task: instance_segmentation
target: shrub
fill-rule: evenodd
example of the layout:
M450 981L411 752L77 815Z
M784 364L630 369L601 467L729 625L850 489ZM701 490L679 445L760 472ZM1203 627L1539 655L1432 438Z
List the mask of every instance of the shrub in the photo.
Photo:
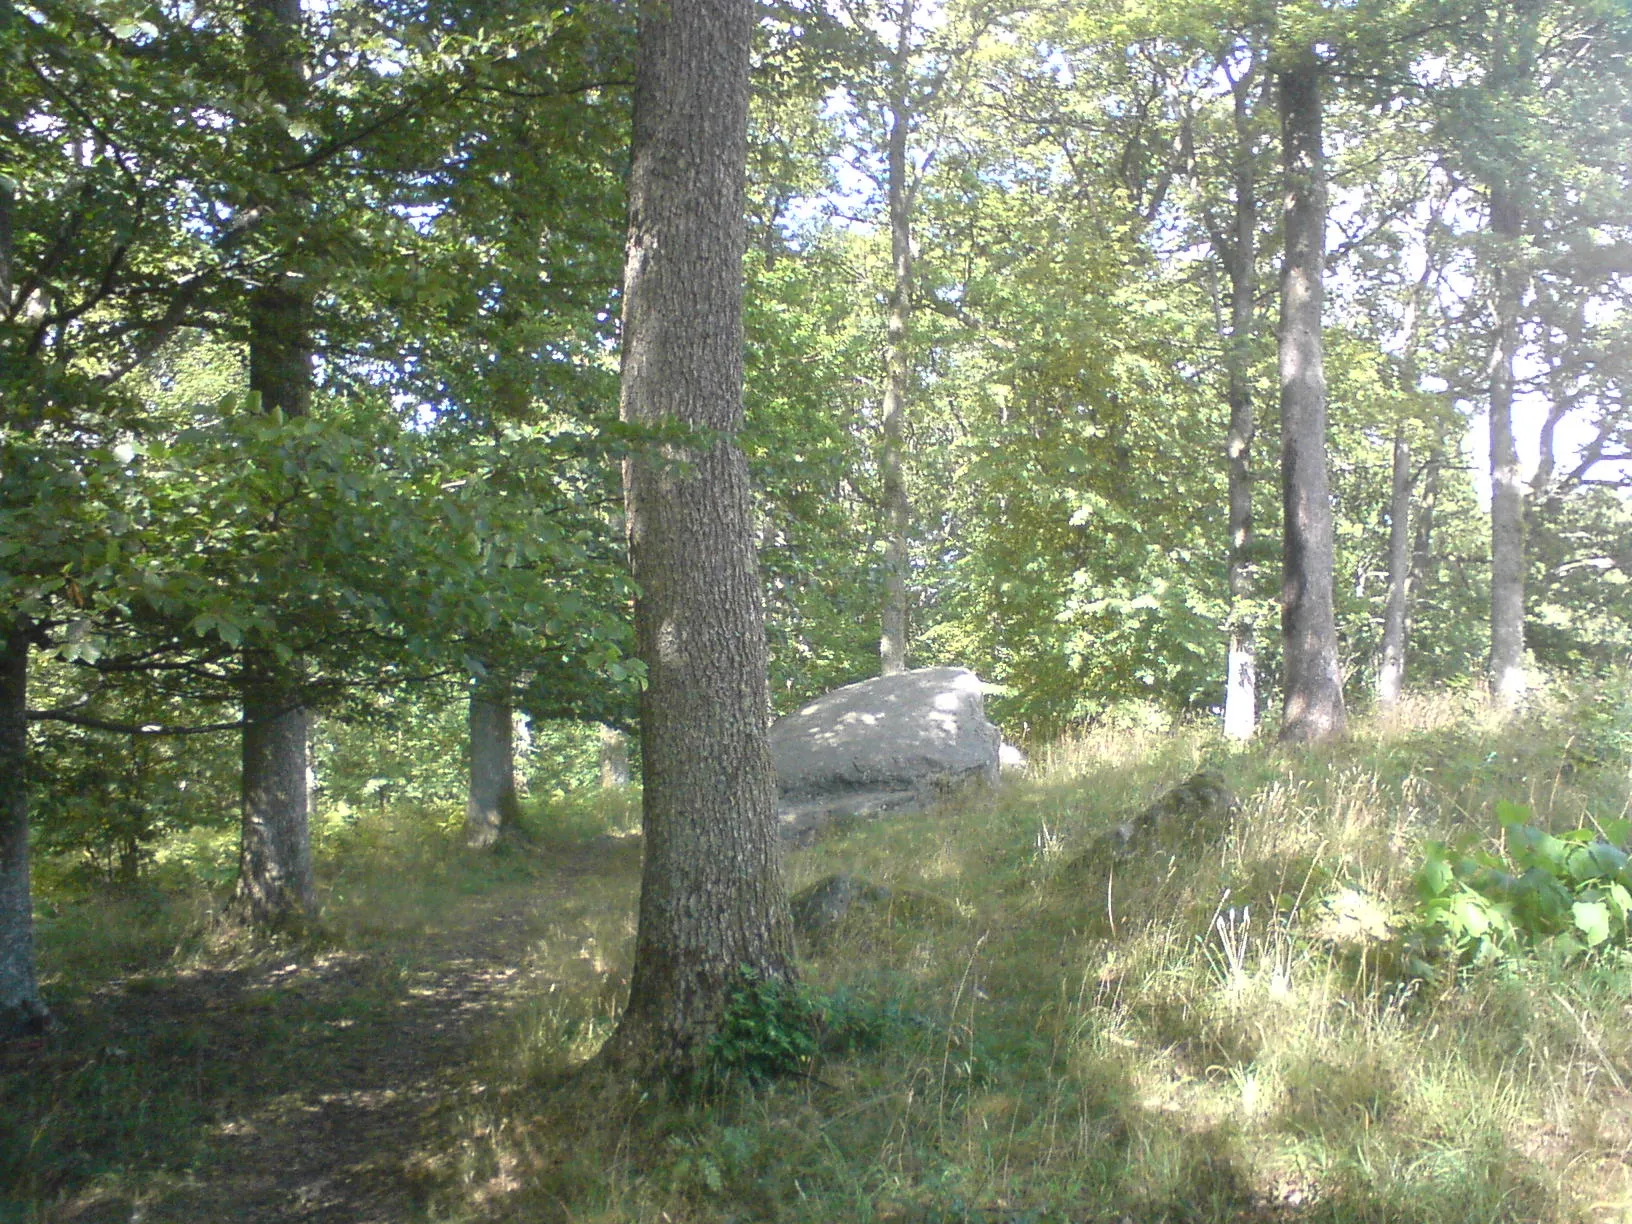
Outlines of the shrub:
M1506 802L1496 804L1505 844L1499 852L1477 845L1480 835L1474 831L1450 843L1428 841L1416 879L1418 901L1413 946L1423 963L1412 967L1426 973L1429 959L1448 952L1461 961L1481 963L1523 950L1541 950L1566 960L1604 946L1625 946L1632 907L1632 874L1626 852L1619 848L1632 830L1632 823L1619 819L1553 836L1531 824L1529 808Z

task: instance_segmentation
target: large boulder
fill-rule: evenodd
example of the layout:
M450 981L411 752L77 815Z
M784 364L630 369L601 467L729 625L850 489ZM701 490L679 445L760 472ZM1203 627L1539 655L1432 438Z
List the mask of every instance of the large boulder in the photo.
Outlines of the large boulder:
M833 817L871 814L920 806L939 793L967 779L995 779L999 766L1000 734L984 715L982 685L973 671L944 666L880 677L834 690L774 723L769 735L779 784L779 819L785 836L802 837Z

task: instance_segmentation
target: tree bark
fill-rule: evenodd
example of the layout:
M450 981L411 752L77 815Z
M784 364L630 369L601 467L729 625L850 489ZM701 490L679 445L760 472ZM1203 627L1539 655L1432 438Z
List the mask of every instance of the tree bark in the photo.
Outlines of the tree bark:
M1383 709L1396 705L1404 689L1411 594L1421 572L1420 555L1430 545L1434 502L1437 495L1439 460L1438 443L1431 449L1425 477L1418 536L1413 542L1409 529L1412 495L1411 452L1405 420L1397 423L1391 484L1388 589L1377 681L1377 702ZM1424 265L1405 302L1400 380L1405 392L1417 395L1420 381L1417 359L1424 305L1439 271L1434 242L1449 197L1434 200L1424 232Z
M241 665L243 714L240 876L236 901L241 911L253 924L273 927L297 925L309 918L315 905L309 828L310 798L307 752L310 718L303 704L297 665L277 663L265 649L245 650ZM250 306L250 387L260 394L263 409L294 417L307 413L311 392L311 355L307 332L308 298L302 293L279 284L256 291Z
M12 269L13 251L13 215L15 208L15 186L8 176L0 176L0 317L10 318L12 304L14 276ZM0 123L9 137L13 127L8 114L0 114Z
M1226 445L1229 541L1227 576L1230 604L1224 727L1227 738L1249 740L1257 730L1257 624L1250 610L1255 586L1252 457L1255 427L1251 379L1252 352L1256 318L1257 190L1248 101L1251 75L1232 82L1236 141L1234 176L1234 232L1231 240L1214 242L1227 262L1230 279L1230 332L1225 349L1229 422Z
M881 674L899 674L907 669L909 634L908 592L910 564L908 540L911 510L904 474L905 422L910 381L911 278L912 274L910 208L907 160L907 138L910 122L906 90L914 0L901 0L896 56L892 68L886 159L892 274L886 329L886 376L882 408L882 443L881 466L885 520L885 570L880 646Z
M1398 703L1403 687L1405 664L1406 618L1411 556L1409 525L1411 494L1411 453L1405 425L1402 421L1397 427L1394 443L1390 514L1388 585L1377 685L1378 706L1389 708Z
M476 685L470 695L468 717L470 768L466 815L466 841L471 848L484 849L494 846L504 832L520 823L520 807L515 781L513 723L513 711L510 705Z
M27 700L27 676L30 646L26 623L17 619L0 645L0 1040L41 1029L49 1015L38 991L30 879L28 801Z
M27 681L30 645L28 622L19 616L4 626L7 635L0 642L0 1039L41 1028L48 1014L38 990L31 895L29 841ZM0 317L8 313L12 303L14 278L12 274L14 189L9 179L0 174ZM0 120L12 127L12 115L4 113ZM0 405L11 417L16 405Z
M309 918L315 905L309 825L310 785L308 770L309 715L302 703L298 664L279 664L265 649L245 650L241 666L243 714L240 874L236 902L241 913L257 926L295 926ZM248 305L249 387L259 395L262 410L293 418L308 414L312 395L311 294L309 279L279 270L252 292ZM301 68L294 42L301 16L299 0L253 0L247 29L255 65L273 96L293 109L302 95Z
M246 675L243 688L241 835L239 878L235 904L243 916L254 925L276 928L298 926L311 916L316 902L309 828L308 741L309 715L277 669L264 663L254 651L245 658Z
M1520 178L1525 168L1498 153L1486 174L1489 231L1494 239L1490 282L1495 328L1488 377L1491 484L1491 543L1492 559L1490 684L1493 703L1509 709L1522 700L1528 685L1524 664L1525 573L1524 520L1525 491L1514 439L1512 418L1515 376L1526 275L1519 261L1525 221ZM1488 83L1498 102L1518 113L1531 86L1541 0L1514 0L1511 11L1500 13Z
M766 649L747 465L735 438L742 425L742 257L751 5L745 0L646 0L640 16L625 288L622 416L632 424L691 427L709 433L695 444L628 460L624 471L638 650L648 672L641 708L644 864L630 999L605 1055L611 1065L644 1074L685 1075L700 1068L743 966L767 978L789 979L793 972L789 916L774 822L774 781L765 727Z
M1443 459L1440 441L1435 441L1425 461L1421 492L1418 498L1417 522L1412 549L1410 584L1412 590L1421 590L1434 566L1434 525Z
M1282 616L1284 679L1282 740L1314 743L1341 735L1346 719L1338 664L1333 593L1333 528L1326 459L1326 386L1323 365L1322 312L1326 191L1322 138L1321 69L1311 52L1297 64L1281 71L1279 85L1285 183L1285 255L1282 268L1279 355L1282 427L1283 555Z
M623 732L609 726L602 726L599 731L599 779L601 788L609 789L628 785L631 780L627 738Z
M1524 659L1525 574L1524 549L1524 487L1513 431L1514 370L1518 346L1518 318L1522 302L1523 282L1521 273L1511 265L1511 253L1503 252L1493 272L1493 300L1496 328L1488 377L1491 484L1491 549L1492 553L1490 682L1492 699L1498 706L1511 707L1522 699L1527 687ZM1505 182L1490 184L1490 228L1506 248L1516 244L1523 233L1519 211Z

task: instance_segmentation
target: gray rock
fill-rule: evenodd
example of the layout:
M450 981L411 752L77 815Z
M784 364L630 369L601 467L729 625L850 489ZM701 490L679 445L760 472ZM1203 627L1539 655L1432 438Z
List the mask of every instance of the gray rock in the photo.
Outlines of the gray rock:
M1162 796L1139 816L1137 824L1142 831L1152 832L1164 839L1180 838L1216 840L1226 833L1240 806L1221 776L1209 771L1200 771Z
M804 836L834 817L876 814L919 807L947 789L969 779L996 780L1001 740L997 728L985 719L981 681L969 670L942 666L877 678L835 690L774 723L769 736L779 784L779 817L784 836Z
M1134 817L1121 821L1096 839L1069 865L1072 869L1092 867L1133 854L1149 845L1175 846L1186 843L1219 841L1228 831L1241 805L1218 774L1202 770L1168 791Z
M790 902L794 929L797 934L808 939L823 937L837 928L858 903L877 903L889 901L891 890L840 872L824 878L798 893Z

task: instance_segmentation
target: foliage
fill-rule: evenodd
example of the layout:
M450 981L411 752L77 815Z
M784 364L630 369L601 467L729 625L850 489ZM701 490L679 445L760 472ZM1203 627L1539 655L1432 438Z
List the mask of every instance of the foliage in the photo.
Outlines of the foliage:
M1632 832L1632 822L1619 819L1553 836L1531 824L1529 808L1504 801L1495 809L1505 837L1501 853L1482 848L1478 832L1470 831L1449 843L1430 841L1424 846L1424 860L1417 874L1416 949L1430 955L1441 949L1468 963L1481 964L1521 949L1536 949L1565 960L1626 943L1632 907L1632 870L1623 846ZM1418 958L1418 971L1428 974L1432 969Z
M820 1054L852 1055L877 1049L927 1027L925 1018L907 1011L898 1000L874 1002L842 988L829 994L799 982L792 983L766 978L744 965L724 1019L711 1045L707 1077L717 1086L755 1085L790 1075L806 1074Z
M829 1014L825 1002L795 983L768 978L742 965L725 1014L711 1043L708 1057L712 1075L724 1080L739 1077L751 1083L805 1071L819 1049L818 1032Z
M0 608L81 676L60 698L105 723L230 721L236 651L250 646L299 663L313 704L361 720L400 682L499 682L534 716L632 725L640 674L629 653L616 465L641 439L612 421L632 17L620 8L326 5L302 26L298 51L323 66L292 115L259 82L242 15L215 8L28 2L0 30L6 274L17 293L0 311ZM1416 447L1419 527L1431 454L1441 475L1414 576L1410 676L1424 684L1459 681L1486 654L1487 530L1459 437L1480 397L1489 330L1474 303L1491 256L1479 183L1518 164L1531 221L1519 260L1534 289L1523 336L1550 419L1530 517L1530 647L1542 666L1570 673L1612 667L1626 650L1625 516L1608 463L1622 451L1625 216L1624 15L1599 0L1527 8L1545 92L1500 77L1512 4L1369 2L1346 7L1199 3L988 9L957 3L908 39L916 286L910 447L915 663L966 663L1002 687L991 708L1019 738L1091 723L1124 699L1201 712L1217 704L1225 655L1223 268L1238 143L1255 171L1257 283L1270 286L1277 247L1270 93L1275 57L1301 38L1321 43L1331 74L1327 124L1338 207L1327 329L1341 662L1356 692L1374 665L1386 585L1388 454L1396 423ZM889 262L876 153L890 96L894 9L860 4L829 12L795 4L760 10L747 201L746 398L777 711L873 670L881 583L878 435ZM277 422L245 399L246 300L288 269L312 277L317 390L310 418ZM1260 324L1246 352L1258 412L1256 589L1236 612L1273 624L1277 515L1271 329ZM1402 332L1420 269L1424 279L1415 338ZM41 739L47 758L97 741ZM1260 665L1272 674L1279 643L1260 634ZM76 765L41 770L73 787ZM199 784L216 752L199 741Z
M141 735L126 737L114 754L109 735L69 728L41 733L35 741L43 765L36 792L34 849L80 875L98 883L131 886L149 862L156 844L187 830L229 828L237 819L238 779L236 753L222 735L209 746Z

